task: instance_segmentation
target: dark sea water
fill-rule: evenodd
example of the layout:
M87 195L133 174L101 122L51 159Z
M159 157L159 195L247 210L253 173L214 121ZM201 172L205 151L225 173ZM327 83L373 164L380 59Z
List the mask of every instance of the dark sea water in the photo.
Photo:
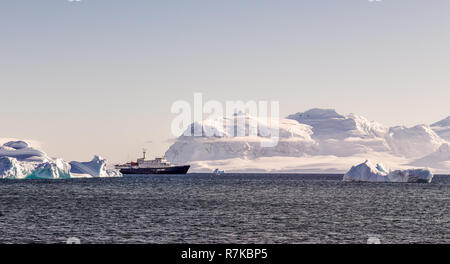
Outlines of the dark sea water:
M437 176L431 184L373 183L342 183L339 175L209 175L191 174L182 176L159 176L98 179L79 179L47 181L0 180L0 243L65 243L68 238L76 237L83 243L366 243L368 239L378 239L383 243L450 243L450 176Z

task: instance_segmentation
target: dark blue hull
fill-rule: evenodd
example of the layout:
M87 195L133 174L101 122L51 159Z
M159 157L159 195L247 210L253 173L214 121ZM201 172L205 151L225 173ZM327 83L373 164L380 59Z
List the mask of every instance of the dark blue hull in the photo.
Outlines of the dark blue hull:
M120 172L125 175L143 175L164 174L186 174L190 168L190 165L187 165L183 166L174 166L162 168L131 168L121 169Z

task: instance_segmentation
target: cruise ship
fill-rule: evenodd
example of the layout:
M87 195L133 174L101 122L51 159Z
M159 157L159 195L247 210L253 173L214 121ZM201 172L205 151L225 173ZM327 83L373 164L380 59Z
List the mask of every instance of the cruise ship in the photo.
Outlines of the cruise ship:
M146 152L144 149L143 154L143 158L138 159L137 162L132 162L121 165L116 165L116 169L119 169L123 175L141 175L164 174L186 174L190 168L190 165L174 165L169 162L163 157L152 160L146 160Z

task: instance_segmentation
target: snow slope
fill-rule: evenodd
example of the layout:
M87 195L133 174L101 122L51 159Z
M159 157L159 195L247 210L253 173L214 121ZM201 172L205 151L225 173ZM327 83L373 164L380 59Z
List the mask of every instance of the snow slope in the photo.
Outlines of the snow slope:
M224 170L228 173L237 173L241 172L258 173L346 173L351 166L367 159L376 160L386 159L386 166L407 169L411 169L415 166L406 165L409 161L408 159L383 153L370 153L344 157L338 157L334 155L308 155L300 157L283 157L279 156L267 157L262 157L254 159L246 159L236 158L220 160L213 160L195 161L190 163L192 172L210 172L217 168Z
M307 110L306 112L290 115L286 118L295 120L300 123L310 125L314 131L313 138L337 139L341 139L357 137L358 138L379 137L383 137L387 131L387 128L380 124L375 122L371 122L360 116L353 114L346 116L341 115L332 109L316 109Z
M445 119L435 123L431 125L431 128L442 138L450 142L450 116Z
M434 152L424 157L418 159L411 162L410 165L415 166L420 166L432 168L436 169L445 173L447 173L450 166L450 144L448 143L444 143Z

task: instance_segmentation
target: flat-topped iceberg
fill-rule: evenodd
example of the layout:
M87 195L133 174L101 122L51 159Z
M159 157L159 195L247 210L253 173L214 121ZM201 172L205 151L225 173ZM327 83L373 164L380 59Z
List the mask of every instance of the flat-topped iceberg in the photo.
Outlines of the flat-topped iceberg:
M0 147L0 179L66 179L78 177L110 177L121 176L120 173L114 170L108 170L106 167L106 160L96 155L93 160L89 162L74 162L68 163L62 159L49 157L45 152L32 148L27 142L21 141L10 141Z
M414 169L389 171L381 164L374 164L367 160L367 161L351 168L343 177L343 181L375 182L403 182L430 183L434 176L430 170L426 169Z

